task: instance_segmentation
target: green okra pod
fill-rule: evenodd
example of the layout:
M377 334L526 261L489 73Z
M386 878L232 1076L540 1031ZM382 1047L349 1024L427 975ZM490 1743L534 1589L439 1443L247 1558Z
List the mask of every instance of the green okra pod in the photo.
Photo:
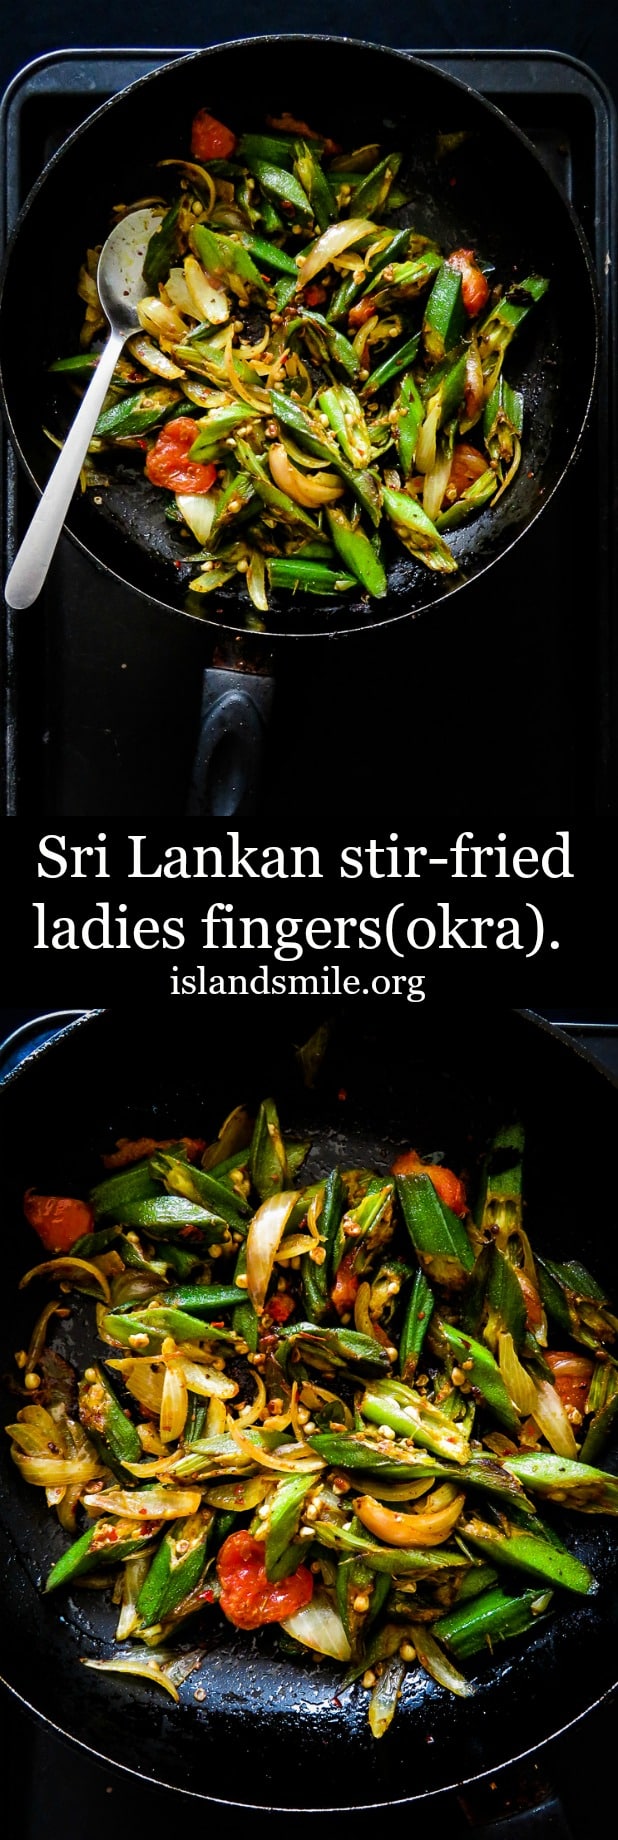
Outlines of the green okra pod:
M466 1382L480 1393L497 1420L511 1436L518 1436L519 1418L508 1392L499 1367L487 1346L455 1328L451 1323L441 1320L440 1329L452 1352L457 1366L465 1376Z
M160 1529L160 1522L122 1520L119 1524L117 1517L101 1517L64 1552L49 1573L45 1586L46 1593L74 1581L100 1568L118 1564L155 1541Z
M554 1584L580 1595L590 1595L598 1589L597 1583L587 1567L571 1553L557 1548L544 1537L520 1528L507 1533L475 1517L459 1522L458 1533L463 1540L492 1564L526 1573L548 1584Z
M444 573L455 573L459 567L457 561L420 504L407 493L383 486L384 507L400 540L413 557L433 572Z
M410 1387L392 1378L367 1386L360 1403L361 1415L375 1424L387 1426L396 1433L455 1463L465 1464L470 1454L468 1437L457 1424Z
M231 1331L221 1330L199 1318L177 1309L162 1307L151 1307L141 1311L138 1316L112 1311L106 1312L102 1320L102 1330L114 1340L126 1346L133 1347L136 1353L159 1352L164 1339L171 1337L178 1343L186 1342L215 1341L234 1343L236 1338Z
M495 494L497 486L496 473L489 467L445 510L438 513L435 520L436 529L441 532L457 528L469 517L480 512Z
M160 1197L161 1191L160 1183L153 1176L149 1158L134 1163L121 1172L105 1179L90 1190L89 1199L96 1220L102 1222L107 1219L116 1222L123 1220L122 1209L128 1204L133 1204L142 1200Z
M176 387L159 384L149 385L118 400L102 411L97 421L94 432L95 438L124 438L147 433L168 417L171 411L176 409L181 395Z
M427 1277L449 1289L461 1289L474 1265L474 1253L464 1223L440 1198L429 1176L423 1174L403 1174L397 1177L397 1190L405 1223L421 1267ZM393 494L399 498L404 494Z
M296 219L302 224L310 225L313 221L314 215L312 204L295 173L280 166L267 159L250 154L245 156L251 172L257 180L263 193L286 218Z
M336 383L319 394L320 411L327 415L330 427L339 442L345 456L354 467L361 469L369 465L372 455L372 440L362 407L356 394L348 384Z
M304 192L308 197L316 223L323 232L337 215L337 205L331 187L313 148L301 139L296 146L293 170Z
M79 1387L79 1414L80 1420L101 1454L111 1457L113 1465L140 1461L142 1450L136 1427L130 1417L126 1415L117 1398L109 1380L100 1365L92 1363Z
M397 411L397 419L395 425L395 442L399 460L405 480L409 478L412 472L418 437L424 416L424 408L420 394L412 373L408 372L401 379L395 399L394 407ZM439 528L437 520L435 528Z
M272 1581L279 1580L295 1570L310 1542L299 1542L296 1537L300 1525L305 1498L311 1488L315 1486L315 1475L288 1477L279 1482L267 1502L268 1512L264 1562L267 1576Z
M413 364L417 356L420 339L419 334L414 334L394 350L370 375L366 381L361 392L363 398L376 394L381 389Z
M375 598L383 598L387 592L387 578L383 563L373 544L359 525L354 526L338 506L326 506L327 520L333 544L338 553L345 568L360 582L361 586Z
M298 268L295 260L284 250L266 238L252 233L242 232L241 237L242 244L256 261L268 269L273 269L276 273L293 277L295 286L298 279Z
M357 578L341 569L332 568L320 562L295 558L271 558L267 565L270 584L273 589L284 589L292 592L300 590L322 596L338 594L349 591L357 586Z
M433 1292L423 1271L419 1269L415 1278L399 1340L399 1362L401 1378L405 1382L410 1381L417 1370L420 1356L434 1306Z
M288 1350L297 1352L302 1361L326 1370L343 1368L349 1366L358 1370L388 1371L390 1365L388 1355L382 1344L368 1336L346 1328L326 1328L307 1322L299 1322L282 1329L277 1350L277 1359L286 1358Z
M465 1659L488 1648L492 1649L495 1642L510 1639L533 1628L546 1613L551 1601L552 1592L530 1589L516 1596L507 1594L501 1587L497 1586L454 1609L433 1623L433 1633L459 1659Z
M196 1285L186 1284L167 1288L160 1298L167 1308L174 1308L201 1317L217 1316L224 1310L229 1310L237 1305L239 1297L238 1288L234 1285Z
M437 274L426 306L423 324L423 341L428 357L434 362L439 362L459 341L465 328L466 314L462 296L462 275L445 261Z
M542 1301L548 1313L568 1335L588 1348L602 1350L607 1344L615 1342L618 1332L618 1317L610 1310L604 1290L578 1261L570 1261L563 1264L538 1257L536 1262Z
M214 1520L214 1510L203 1507L196 1515L175 1522L167 1528L150 1566L137 1600L137 1611L142 1623L149 1627L163 1620L198 1586L205 1564Z
M370 1570L387 1573L391 1576L403 1576L413 1574L455 1571L466 1568L470 1562L461 1552L455 1552L438 1547L432 1549L392 1548L377 1545L370 1540L363 1530L359 1531L320 1519L316 1533L319 1543L332 1550L360 1554Z
M366 511L375 527L379 523L382 502L380 482L370 468L358 470L346 462L336 441L332 438L327 438L325 429L318 419L280 391L271 390L270 394L273 414L295 437L308 452L336 469L348 484L354 496Z
M603 1513L613 1515L618 1513L618 1478L581 1461L557 1456L549 1452L528 1452L504 1458L504 1466L534 1494L538 1493L547 1499L584 1513Z
M318 1223L320 1235L325 1253L323 1263L316 1263L307 1253L303 1257L301 1269L307 1316L312 1323L321 1324L331 1313L329 1287L331 1280L333 1247L345 1204L345 1194L339 1170L336 1166L329 1174L323 1186L323 1202Z
M354 213L358 216L370 216L375 212L379 212L386 204L394 180L399 172L403 155L399 152L391 152L376 165L363 179L355 191L354 202Z
M160 1153L151 1162L152 1171L161 1176L171 1194L184 1197L226 1223L234 1230L242 1230L241 1221L250 1214L248 1203L241 1196L208 1172L171 1155Z

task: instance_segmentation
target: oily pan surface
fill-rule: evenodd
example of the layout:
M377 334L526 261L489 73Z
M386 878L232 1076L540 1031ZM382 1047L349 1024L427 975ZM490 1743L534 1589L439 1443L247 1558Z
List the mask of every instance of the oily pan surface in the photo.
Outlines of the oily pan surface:
M116 1615L105 1594L80 1590L41 1598L40 1584L67 1541L36 1490L21 1483L2 1438L1 1548L6 1568L2 1674L19 1693L59 1727L103 1756L154 1779L214 1799L284 1807L357 1806L419 1796L484 1772L534 1746L579 1715L615 1681L618 1557L611 1520L581 1515L561 1515L560 1532L601 1581L598 1598L567 1605L534 1634L466 1667L478 1690L472 1700L456 1700L415 1668L408 1673L395 1722L379 1744L371 1740L366 1722L367 1696L358 1686L340 1696L337 1664L283 1657L272 1629L248 1637L208 1610L192 1624L181 1646L207 1645L207 1660L182 1690L182 1705L169 1708L160 1690L122 1676L105 1678L80 1667L78 1655L111 1656ZM39 1307L31 1292L16 1296L17 1280L36 1252L20 1211L25 1183L83 1193L118 1134L214 1132L232 1104L274 1093L286 1129L312 1136L308 1178L313 1180L339 1160L388 1166L396 1149L415 1141L423 1151L444 1149L456 1169L481 1149L497 1123L517 1112L527 1127L526 1187L532 1244L558 1258L578 1256L617 1295L616 1251L606 1242L595 1203L583 1210L581 1179L573 1180L573 1146L598 1146L600 1161L616 1122L618 1091L573 1049L519 1016L480 1019L467 1031L452 1017L443 1028L389 1018L374 1025L339 1017L316 1092L303 1088L294 1054L299 1021L277 1011L266 1031L211 1013L209 1027L163 1011L155 1021L106 1013L76 1027L25 1066L0 1094L12 1173L4 1208L6 1260L0 1370L6 1375ZM82 1369L91 1346L91 1309L76 1299L70 1323L55 1340ZM4 1398L4 1423L12 1417L14 1401Z
M306 595L275 594L265 623L273 632L341 631L421 610L480 572L509 547L551 495L578 442L588 403L595 363L595 310L589 258L566 204L532 151L507 120L462 85L403 55L349 41L275 38L226 45L171 64L131 87L92 117L57 156L26 206L8 262L0 321L0 359L6 404L21 452L39 485L48 477L54 452L42 431L42 421L67 413L67 386L50 385L47 368L54 357L77 349L83 307L76 295L77 273L87 247L105 240L112 206L162 191L158 159L188 153L191 121L198 107L208 106L236 129L263 128L266 116L289 110L348 147L374 140L404 151L403 179L412 203L394 214L394 224L409 222L447 248L472 246L506 284L534 272L550 276L550 291L508 351L506 378L525 392L524 460L504 500L448 538L462 563L460 576L434 577L388 536L389 591L386 600L370 603L353 593L326 601ZM164 516L164 496L145 479L141 457L127 458L109 468L113 483L97 508L88 492L73 503L68 527L95 557L129 583L171 607L186 611L186 579L192 568L173 566L187 551ZM234 584L189 611L236 627L241 614ZM436 135L465 131L469 137L455 154L437 159ZM44 316L36 276L46 277Z

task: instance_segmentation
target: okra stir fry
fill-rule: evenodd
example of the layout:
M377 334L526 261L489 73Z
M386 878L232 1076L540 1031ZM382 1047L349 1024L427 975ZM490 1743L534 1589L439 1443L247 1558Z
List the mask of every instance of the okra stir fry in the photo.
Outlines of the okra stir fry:
M286 115L260 132L236 132L201 109L192 123L190 156L164 158L159 167L173 193L147 246L139 333L129 341L96 428L85 479L104 489L106 457L141 449L147 479L166 495L166 516L177 524L187 557L195 566L190 595L209 595L240 576L247 589L247 623L262 626L271 590L306 591L323 599L351 592L378 600L387 594L387 563L400 544L418 564L446 576L458 570L448 533L502 498L521 463L524 395L508 383L502 367L512 341L549 286L540 275L497 275L472 248L444 249L409 223L411 183L401 151L376 144L346 150ZM89 250L78 284L86 309L81 352L51 366L76 387L97 362L96 342L107 329L96 289L97 250Z
M312 1651L338 1663L334 1692L360 1680L369 1697L369 1723L376 1738L390 1726L408 1670L423 1670L455 1695L472 1695L477 1659L598 1589L596 1578L562 1539L556 1506L591 1514L618 1514L618 1479L598 1466L618 1414L618 1319L598 1282L577 1261L556 1262L533 1250L524 1221L522 1190L523 1129L518 1123L499 1131L472 1176L404 1148L388 1170L336 1167L306 1186L301 1173L311 1145L283 1135L274 1100L267 1098L252 1118L242 1106L227 1117L215 1141L120 1141L87 1201L27 1191L23 1208L50 1255L25 1274L21 1287L47 1279L60 1285L16 1359L22 1404L8 1428L21 1478L44 1489L69 1541L45 1582L47 1592L110 1583L118 1615L116 1656L87 1666L147 1677L178 1698L179 1683L206 1661L223 1619L247 1632L275 1623L286 1655ZM73 1290L93 1298L92 1358L80 1379L60 1349ZM174 1639L199 1614L197 1647L174 1649Z

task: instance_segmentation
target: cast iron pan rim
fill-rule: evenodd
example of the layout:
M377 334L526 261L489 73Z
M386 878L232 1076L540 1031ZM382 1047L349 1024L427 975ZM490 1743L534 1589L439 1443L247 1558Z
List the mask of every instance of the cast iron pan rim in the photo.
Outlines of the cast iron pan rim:
M61 1726L27 1699L0 1674L0 1683L26 1711L62 1739L73 1745L108 1768L112 1768L149 1785L217 1806L268 1812L310 1814L376 1812L387 1807L405 1807L424 1800L436 1801L475 1783L483 1782L539 1753L609 1701L618 1689L618 1681L612 1684L578 1713L534 1744L475 1773L418 1793L385 1801L298 1808L288 1804L236 1801L232 1798L214 1797L200 1790L170 1783L108 1756ZM606 1079L609 1084L618 1087L618 1076L601 1065L593 1054L558 1025L531 1009L514 1009L513 1014L559 1042ZM0 1085L0 1096L3 1087L13 1086L31 1066L52 1051L56 1043L97 1023L99 1017L114 1013L112 1005L83 1014L25 1057Z
M565 1724L532 1746L472 1776L459 1778L439 1788L424 1790L415 1795L391 1798L387 1801L346 1804L339 1803L332 1807L321 1804L316 1807L296 1806L274 1802L238 1802L230 1798L214 1797L200 1790L173 1784L109 1757L81 1739L66 1731L28 1701L0 1675L0 1684L8 1690L21 1707L62 1740L76 1747L105 1767L117 1770L141 1783L217 1807L282 1814L318 1815L382 1811L386 1808L405 1807L428 1800L437 1801L441 1798L487 1780L537 1754L557 1738L565 1735L590 1714L596 1712L616 1694L616 1686L609 1687L602 1695Z
M322 626L312 631L295 632L288 627L275 627L251 633L251 640L271 648L273 640L298 639L313 641L338 639L378 631L435 610L479 581L495 563L502 562L550 504L580 452L589 419L598 376L601 325L598 281L589 245L571 203L543 165L531 140L502 110L463 79L441 71L430 60L373 41L323 33L307 34L268 33L224 41L167 61L111 97L81 123L57 151L35 183L19 213L0 270L0 308L7 273L15 244L32 205L51 171L61 162L64 154L95 121L105 116L121 97L125 98L153 82L165 69L182 68L231 49L250 51L252 47L286 43L292 48L308 43L335 46L387 55L420 70L429 65L446 85L469 96L513 135L543 171L570 220L587 272L592 298L594 325L594 346L589 393L578 434L561 473L521 531L517 532L498 556L487 561L471 578L452 585L436 600L430 599L413 608L347 628L339 625L335 632ZM63 531L86 558L109 578L150 606L184 619L196 620L219 633L233 629L233 624L179 608L133 584L97 556L66 522ZM20 462L39 499L43 492L23 451L6 403L2 370L0 366L0 403Z

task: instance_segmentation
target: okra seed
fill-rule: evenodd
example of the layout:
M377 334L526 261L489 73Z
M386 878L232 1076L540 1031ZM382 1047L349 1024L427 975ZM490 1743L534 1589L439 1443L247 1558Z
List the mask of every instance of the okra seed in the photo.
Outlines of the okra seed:
M314 1527L311 1525L303 1525L300 1529L300 1538L304 1540L313 1539L315 1531Z
M25 1374L24 1384L27 1391L35 1391L41 1386L41 1380L39 1375L33 1372Z
M452 1379L455 1386L461 1386L465 1379L465 1375L460 1367L455 1366L452 1370Z
M246 1274L239 1274L234 1281L237 1287L241 1289L246 1290L248 1286L248 1282Z
M195 1689L193 1697L199 1703L203 1702L206 1698L206 1691L202 1686Z
M462 1364L464 1371L471 1371L474 1364L472 1358L466 1358Z
M367 1689L373 1688L376 1684L377 1677L375 1673L372 1669L367 1669L362 1677L362 1686Z
M210 1254L211 1258L216 1259L220 1257L222 1252L222 1246L219 1244L213 1244L210 1248ZM241 564L239 563L238 567L240 568Z
M138 1349L148 1347L148 1335L144 1333L137 1333L129 1337L129 1345L133 1348Z
M262 1520L267 1520L269 1516L269 1509L266 1504L262 1504L258 1509L258 1517Z
M395 1439L396 1433L390 1426L384 1425L379 1426L379 1435L391 1441Z
M416 1651L413 1645L409 1641L404 1641L401 1645L399 1651L400 1657L405 1661L410 1662L416 1660Z
M305 1517L308 1522L315 1522L318 1517L319 1509L317 1503L309 1503L305 1509Z
M353 1609L356 1614L360 1615L365 1613L369 1610L370 1601L368 1595L364 1593L359 1593L353 1601Z
M23 1369L27 1364L28 1357L26 1351L21 1350L15 1353L15 1361L18 1368Z

